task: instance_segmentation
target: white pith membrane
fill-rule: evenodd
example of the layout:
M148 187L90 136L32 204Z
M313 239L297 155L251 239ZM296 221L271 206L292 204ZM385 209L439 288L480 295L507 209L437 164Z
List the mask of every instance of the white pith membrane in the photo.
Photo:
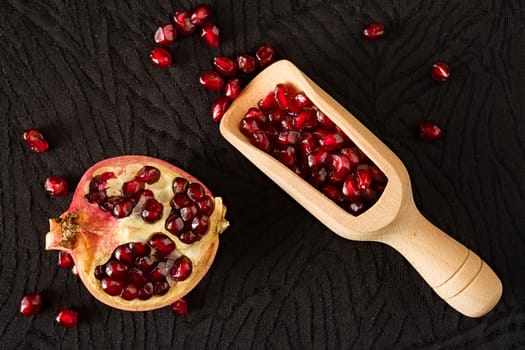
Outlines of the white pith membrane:
M46 249L57 249L66 251L72 255L79 275L86 287L94 297L108 305L122 310L141 311L156 309L170 304L187 294L204 277L214 259L218 246L218 235L229 225L225 218L226 209L220 197L213 197L208 189L201 183L207 193L214 201L214 209L209 218L208 230L199 241L189 244L183 243L175 236L166 230L164 226L171 209L169 202L173 198L172 181L177 177L184 177L190 182L198 182L194 177L170 164L154 158L139 156L122 156L101 161L88 169L80 181L74 196L74 201L69 209L59 217L63 220L50 219L50 231L46 236ZM101 283L94 275L94 269L108 261L115 248L123 243L136 242L147 243L151 235L159 231L174 241L177 249L168 257L173 260L183 254L191 260L193 267L191 274L185 281L174 282L168 275L166 279L171 286L167 294L160 296L153 295L150 299L144 300L138 299L126 300L118 296L111 296L102 290ZM108 212L104 211L95 203L90 203L83 197L88 193L90 180L95 176L109 171L114 173L117 178L107 180L106 185L107 196L121 195L122 184L135 178L138 171L145 165L155 166L161 173L161 177L155 184L145 184L145 189L150 189L154 194L156 200L163 204L163 214L161 219L153 223L146 223L140 215L143 200L138 202L130 216L123 218L115 218Z

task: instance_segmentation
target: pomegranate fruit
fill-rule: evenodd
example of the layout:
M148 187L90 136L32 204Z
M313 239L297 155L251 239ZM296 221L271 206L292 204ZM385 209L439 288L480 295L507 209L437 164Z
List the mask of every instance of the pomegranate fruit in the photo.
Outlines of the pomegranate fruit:
M39 129L35 128L31 128L24 131L23 135L23 139L27 147L28 147L34 152L38 153L42 153L48 150L49 146L48 142L45 139L42 133Z
M59 196L63 196L67 195L68 191L68 186L67 182L64 178L57 176L49 176L46 180L44 184L44 187L46 191L49 195L57 197Z
M255 146L265 152L270 154L352 215L359 215L372 206L379 198L387 183L387 178L381 171L326 114L319 110L303 91L295 92L286 84L277 84L274 89L260 99L257 107L251 107L242 119L239 125L240 130L250 141Z
M229 225L225 218L226 208L219 197L214 197L208 189L191 175L164 161L144 156L122 156L104 160L94 165L85 172L78 185L69 208L60 217L50 219L50 231L46 236L46 249L56 249L71 254L81 280L92 295L103 303L122 310L141 311L156 309L171 304L185 295L196 286L209 269L217 251L219 235Z
M37 314L40 310L42 305L42 299L40 294L36 292L30 293L25 295L21 300L19 308L20 313L26 316L33 316Z
M362 33L365 38L369 40L375 40L380 38L384 36L385 34L385 29L383 24L381 23L371 23L364 28Z
M450 76L450 69L447 63L440 61L433 63L431 71L431 75L433 79L439 82L446 82Z
M65 328L73 328L77 326L78 322L78 312L75 311L70 309L64 308L63 308L56 314L55 321L61 326Z

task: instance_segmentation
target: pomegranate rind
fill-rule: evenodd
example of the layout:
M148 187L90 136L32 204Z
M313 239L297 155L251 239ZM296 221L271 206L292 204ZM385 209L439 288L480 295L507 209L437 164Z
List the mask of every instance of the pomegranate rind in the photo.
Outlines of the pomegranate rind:
M219 246L219 236L229 225L225 218L226 208L220 197L214 197L209 189L193 176L181 169L161 160L144 156L122 156L103 160L95 164L86 171L80 181L74 194L71 206L57 218L50 219L50 230L46 236L46 250L60 250L70 253L74 260L81 280L91 294L98 300L111 307L128 311L148 311L168 306L188 293L202 280L210 268ZM89 204L84 198L89 188L89 183L92 177L107 171L113 171L121 184L127 181L144 165L151 165L158 168L162 175L157 185L171 188L171 183L175 177L184 177L190 182L196 182L202 184L206 194L214 200L214 209L209 218L209 228L199 241L189 244L182 243L178 238L164 229L164 222L167 217L167 212L164 213L162 219L153 224L143 222L138 214L118 220L108 212L102 211L96 203ZM178 250L193 261L193 271L187 280L173 284L167 294L153 297L147 300L128 300L106 294L101 287L100 281L95 278L94 270L97 266L106 262L116 247L127 242L138 241L146 241L152 232L163 232L175 242ZM170 195L164 194L156 199L163 203L165 211L169 211ZM146 187L155 190L155 184ZM119 186L113 183L113 187Z

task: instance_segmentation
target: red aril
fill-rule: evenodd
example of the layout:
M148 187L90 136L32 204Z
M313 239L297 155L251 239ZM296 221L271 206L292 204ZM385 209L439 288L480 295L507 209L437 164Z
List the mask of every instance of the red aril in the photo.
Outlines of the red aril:
M171 307L174 312L179 315L183 315L187 314L188 310L187 303L184 299L180 299L171 304Z
M227 97L225 96L221 96L213 103L212 108L212 119L217 122L219 122L222 118L224 114L227 110L231 104L231 100Z
M254 72L258 67L258 62L256 58L250 55L246 54L242 54L237 57L237 61L238 69L242 72L246 74Z
M213 64L216 70L222 75L226 77L234 76L237 71L237 63L232 59L228 57L220 56L216 56L213 60Z
M431 75L434 80L439 82L443 82L447 81L450 76L450 69L447 63L440 61L433 63L431 71Z
M274 62L276 53L274 48L270 45L262 45L257 49L256 53L256 57L260 67L264 68Z
M80 278L91 294L106 305L125 310L138 311L151 310L171 304L192 290L204 276L214 259L218 245L218 235L228 226L224 216L226 210L220 198L214 197L208 189L196 179L184 171L158 159L141 156L122 156L101 161L88 169L79 182L70 207L58 218L50 219L50 231L46 237L46 249L57 249L69 254L74 260ZM135 198L136 193L128 197L123 194L122 185L138 179L145 180L143 192L150 191L151 195ZM165 228L172 217L179 217L188 205L192 207L187 225L183 224L176 233ZM183 271L189 272L183 280L174 279L170 271L181 262L185 263ZM173 208L172 204L178 196L183 196L186 207ZM111 211L107 211L102 205L112 198L118 198ZM114 215L124 210L126 215ZM190 263L192 268L186 269Z
M214 24L209 22L202 25L200 35L202 42L209 47L214 48L218 46L219 44L219 39L220 31L218 27Z
M242 84L240 79L238 78L232 78L225 84L224 89L224 95L230 99L232 100L238 97L242 89Z
M441 138L442 132L442 130L438 124L432 121L427 120L422 122L419 127L419 134L422 139L426 141L435 141Z
M192 11L190 19L192 24L197 25L197 26L202 25L211 20L213 12L210 6L206 4L200 4Z
M177 33L175 29L172 24L163 24L158 27L156 31L154 36L154 40L157 44L162 45L166 45L171 44L175 41Z
M365 38L369 40L375 40L380 38L384 36L385 32L384 24L380 23L372 23L370 24L364 28L362 33Z
M210 71L206 71L202 72L199 78L199 81L202 86L208 90L217 92L221 90L221 89L224 84L224 80L219 73L213 70L208 70Z
M196 25L191 22L191 14L187 11L181 10L175 12L173 16L173 22L174 26L179 33L184 36L190 35L197 29Z
M63 251L59 251L58 258L58 263L57 265L62 268L70 269L71 268L75 265L72 256L68 253Z
M153 64L161 68L165 68L171 66L172 62L172 58L170 52L163 48L155 48L151 51L150 55L150 59Z
M31 128L24 131L23 135L23 139L27 147L31 149L34 152L38 153L42 153L48 150L49 146L48 142L45 139L42 133L39 129L35 128Z
M65 328L73 328L77 326L78 322L78 313L75 311L70 309L64 308L63 308L56 314L55 321L61 326Z
M40 310L42 305L42 299L40 294L36 292L30 293L25 295L21 300L19 308L20 313L25 316L33 316L37 314Z
M68 186L67 182L64 178L57 176L49 176L46 180L44 184L45 189L48 194L55 197L67 195L68 191Z

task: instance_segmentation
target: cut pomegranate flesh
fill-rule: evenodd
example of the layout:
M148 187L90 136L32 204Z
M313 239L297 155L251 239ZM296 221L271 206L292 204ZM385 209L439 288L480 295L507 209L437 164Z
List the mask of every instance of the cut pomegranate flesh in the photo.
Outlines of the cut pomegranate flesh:
M200 74L199 81L202 86L207 89L211 91L220 91L220 90L224 84L224 80L218 72L211 70L207 71L205 71Z
M59 325L65 328L73 328L77 326L78 322L78 314L76 311L69 309L64 308L59 311L56 315L55 320Z
M166 45L171 44L175 41L176 37L176 31L172 24L164 24L160 26L159 26L155 33L154 38L154 40L157 44L162 45Z
M186 36L190 35L197 29L196 25L192 23L191 19L191 15L188 11L183 10L179 11L176 11L173 16L173 23L176 29L181 35Z
M218 27L214 24L209 22L208 23L204 23L201 28L200 36L203 43L209 47L214 48L218 46L219 44L219 39L220 31Z
M294 95L289 93L294 89L284 84L277 84L274 90L262 97L258 104L258 108L252 107L240 121L239 128L254 146L273 156L352 215L358 215L364 212L378 200L386 185L388 179L379 169L330 118L316 107L304 92L299 92Z
M73 258L81 281L95 297L110 306L125 310L136 311L150 310L169 305L189 292L202 279L212 263L218 244L218 234L228 226L224 218L225 208L220 198L214 197L206 187L184 171L157 159L140 156L124 156L105 160L96 164L86 172L80 181L69 209L58 218L50 220L51 229L46 238L46 249L61 249L60 266L70 266L65 257Z
M428 120L422 122L419 127L419 134L422 139L426 141L435 141L441 138L442 132L442 130L437 123Z
M49 176L46 180L44 184L45 189L48 194L55 197L67 195L68 191L68 185L67 181L63 178L58 176Z
M25 316L33 316L37 314L40 310L42 305L42 299L40 294L36 292L30 293L25 295L21 300L19 308L19 312Z
M433 79L439 82L443 82L447 81L450 76L450 69L447 63L440 61L433 63L431 71L431 75Z
M202 25L205 23L210 21L213 13L211 7L206 4L200 4L193 10L190 19L192 24L197 25Z
M375 40L380 38L384 36L385 32L384 24L380 23L372 23L370 24L364 28L362 33L365 38L369 40Z
M151 51L150 55L150 59L153 64L161 68L165 68L171 66L172 62L172 58L170 52L163 48L155 48Z
M38 153L42 153L48 150L49 146L48 142L47 142L42 133L39 129L35 128L31 128L24 131L23 135L23 139L27 147L28 147L34 152Z

